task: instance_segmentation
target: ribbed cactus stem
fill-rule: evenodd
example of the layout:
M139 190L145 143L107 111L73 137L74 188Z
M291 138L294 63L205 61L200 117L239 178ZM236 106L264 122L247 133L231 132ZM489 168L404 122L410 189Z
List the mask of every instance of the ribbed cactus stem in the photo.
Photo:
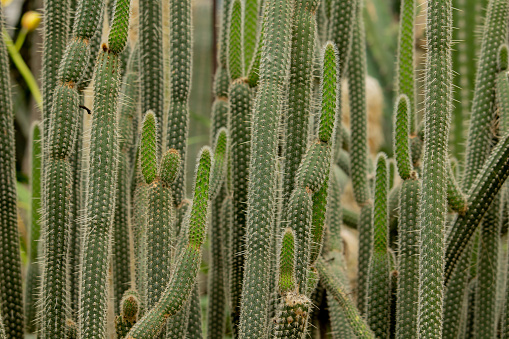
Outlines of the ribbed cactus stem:
M447 198L449 206L452 210L457 212L461 214L465 212L468 208L467 203L467 197L463 193L461 188L457 182L454 173L453 173L450 161L449 160L448 165L447 188Z
M364 319L360 314L358 310L345 292L344 288L341 284L332 274L327 264L323 258L319 258L315 266L320 276L322 284L324 285L326 289L340 305L353 331L358 338L376 338Z
M417 332L418 294L414 292L419 283L419 277L417 273L419 268L419 243L418 222L416 218L419 212L419 204L421 184L414 171L413 176L403 182L401 188L399 198L399 212L398 225L399 243L398 252L398 270L399 274L398 278L396 336L398 339L409 338L416 338Z
M291 43L291 26L293 10L293 1L287 0L266 0L264 14L264 24L266 32L262 53L260 72L260 82L254 106L251 129L252 133L247 216L247 228L246 259L242 300L240 330L240 335L248 339L253 338L264 338L267 334L266 328L268 313L270 289L270 270L266 270L270 263L270 256L272 252L271 240L276 209L276 167L279 136L278 128L285 100L284 91L284 86L289 74Z
M368 273L368 295L367 320L371 328L377 337L383 338L389 336L390 314L390 300L391 296L390 283L390 256L388 249L388 174L387 158L385 154L380 153L377 158L374 197L373 220L373 250L371 255Z
M421 231L419 273L419 292L418 331L420 338L436 338L442 336L443 300L443 287L445 236L445 225L447 214L447 184L448 140L451 116L452 100L451 44L452 30L452 11L451 0L444 0L435 2L429 2L427 12L427 46L425 92L425 117L424 122L425 130L422 178L422 192L420 201L419 220L419 227Z
M312 92L312 72L315 44L316 23L315 14L318 3L316 0L294 2L294 15L292 33L291 63L288 93L288 109L284 117L285 125L284 162L284 172L283 197L288 199L294 187L295 176L306 150L308 139L308 129L309 115L311 110Z
M233 0L230 11L229 33L228 46L228 69L230 78L233 80L240 78L244 74L243 35L243 13L242 2L239 0Z
M25 318L25 328L28 333L33 333L37 330L36 317L36 312L37 290L40 286L40 269L38 261L40 259L38 254L41 220L41 214L42 202L41 197L42 183L41 178L43 144L42 146L43 131L39 122L34 122L32 125L31 136L30 161L31 171L30 181L31 193L31 219L29 235L28 259L24 300Z
M131 339L151 339L158 335L169 318L178 313L189 299L192 292L195 286L197 275L201 261L201 248L205 239L206 234L207 218L209 206L209 181L211 161L211 153L209 148L203 148L199 157L199 162L196 174L195 191L189 219L187 219L188 229L186 240L186 245L177 258L174 271L161 297L157 303L131 330L126 338Z
M372 226L372 218L373 204L369 203L361 208L357 228L359 231L359 250L358 273L358 293L357 306L360 313L364 315L366 313L367 301L368 303L367 297L369 261L371 256L373 231Z
M189 98L191 87L192 36L191 23L191 0L170 1L170 19L171 27L169 40L170 44L169 56L170 88L169 109L167 125L167 132L166 149L174 148L180 153L182 160L180 174L172 186L172 192L175 206L179 206L181 202L185 197L186 187L185 182L186 156L189 114ZM162 124L165 120L160 120Z
M509 338L509 287L508 289L506 285L505 300L503 306L501 320L501 339L505 339ZM509 269L507 275L509 276ZM506 282L509 281L509 280L506 280Z
M506 98L509 98L509 80L507 71L508 69L508 62L509 54L507 45L504 44L499 47L499 53L497 61L499 74L497 75L496 88L496 100L497 106L499 110L500 124L499 129L502 133L506 133L509 129L509 100Z
M357 53L352 51L352 43L356 43L353 35L357 25L356 21L359 17L358 15L360 11L356 8L362 8L362 0L334 0L329 2L326 11L329 13L328 38L332 40L336 45L338 49L340 66L340 74L346 75L346 69L350 60L350 53Z
M414 62L415 36L414 27L417 8L415 0L402 0L401 3L400 21L398 43L397 66L398 66L396 78L397 84L396 94L406 96L408 130L408 134L415 134L416 127L415 98L415 85ZM397 102L401 104L401 96ZM400 109L398 104L398 111Z
M260 5L263 1L261 0L246 0L244 7L243 35L244 57L244 73L247 73L248 69L255 54L257 40L258 24L258 20Z
M498 50L499 46L507 41L508 35L509 9L509 3L504 0L489 0L482 41L481 54L479 59L478 70L475 85L471 116L470 127L467 140L466 165L463 185L467 191L472 185L475 180L477 175L489 156L489 152L492 147L491 143L492 137L492 127L495 117L495 90L497 67Z
M395 129L394 145L396 161L400 177L404 180L408 179L413 171L413 167L411 159L410 142L409 136L410 134L410 125L411 117L413 114L411 103L407 95L403 94L398 97L395 109Z
M186 337L193 338L201 339L203 337L202 322L202 313L201 304L200 300L201 300L198 283L196 283L191 295L190 301L189 312L189 318L187 324L186 332ZM173 338L172 336L167 338Z

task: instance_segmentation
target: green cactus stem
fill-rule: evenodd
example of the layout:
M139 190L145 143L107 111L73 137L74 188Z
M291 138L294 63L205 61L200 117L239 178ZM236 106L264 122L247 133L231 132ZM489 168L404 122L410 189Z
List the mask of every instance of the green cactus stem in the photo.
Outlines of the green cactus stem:
M175 269L167 286L157 304L138 321L128 334L126 339L151 339L158 335L169 318L178 313L184 306L189 299L192 292L195 286L197 275L201 261L201 248L205 239L206 234L207 218L209 203L209 180L211 161L211 153L209 148L203 148L199 157L199 164L197 169L195 187L195 192L189 218L186 222L189 226L186 239L186 244L176 260Z
M199 288L198 284L195 284L189 303L190 304L189 317L186 330L187 332L186 337L200 339L203 337L202 324L202 314L200 300Z
M244 74L243 35L243 13L242 2L239 0L233 0L230 13L228 48L228 70L230 78L233 80L240 78Z
M413 116L413 112L410 100L406 94L403 94L398 97L395 109L395 134L394 141L395 156L399 175L404 180L410 178L413 170L413 165L411 160L410 141L409 137L410 133L410 126L411 116Z
M120 339L124 338L132 327L138 320L141 314L141 309L142 307L140 297L136 290L126 290L123 297L120 302L120 314L115 319L115 328L117 335Z
M247 73L250 64L254 56L256 48L258 27L258 19L261 0L246 0L244 6L243 38L244 54L244 67L245 65L244 73Z
M329 2L330 3L328 12L329 22L328 29L329 27L328 38L333 41L336 45L339 53L338 57L340 64L340 74L346 75L346 69L350 60L350 54L357 54L353 50L352 44L358 43L353 36L357 25L356 20L360 18L360 10L357 9L362 7L362 0L348 0L342 1L338 0L334 0ZM358 58L355 62L359 62Z
M364 315L366 313L368 288L368 280L369 262L371 254L373 233L372 226L372 220L373 204L369 203L361 208L361 211L359 216L357 228L359 231L359 252L358 275L358 293L357 306L360 313Z

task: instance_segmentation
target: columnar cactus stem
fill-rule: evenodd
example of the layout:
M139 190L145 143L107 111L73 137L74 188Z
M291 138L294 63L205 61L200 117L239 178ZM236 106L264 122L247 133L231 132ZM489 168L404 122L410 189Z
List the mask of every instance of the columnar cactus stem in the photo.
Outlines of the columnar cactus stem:
M201 261L201 248L205 239L206 235L207 218L209 206L209 178L211 162L211 153L209 148L204 148L201 152L196 175L195 192L189 217L186 221L189 228L187 234L186 244L176 260L175 270L166 288L158 302L131 330L126 338L129 339L151 339L158 335L169 318L178 313L189 299L195 285L197 275Z
M373 232L372 227L372 216L373 204L369 203L366 205L362 206L359 217L357 228L359 232L359 253L358 276L358 294L357 305L359 312L363 315L366 313L368 288L368 279L369 261L371 256Z
M186 337L200 339L203 337L202 324L202 313L201 309L200 300L199 288L198 283L196 283L190 298L189 303L190 303L189 318L187 324L187 332ZM170 339L175 337L169 337Z
M329 12L328 38L336 44L339 53L340 71L340 75L347 75L346 71L350 58L350 53L359 53L351 51L354 39L353 35L357 25L356 20L359 19L359 12L358 8L362 8L362 0L332 0L330 3L330 10L326 10ZM357 65L364 68L366 66ZM364 47L360 50L364 51ZM355 62L359 62L358 58ZM358 54L357 57L361 57Z
M371 328L377 337L384 338L389 337L391 291L390 286L390 255L388 251L388 205L387 201L388 193L388 175L387 158L385 154L381 153L377 159L375 184L373 216L373 227L374 231L373 242L373 250L371 255L368 273L368 295L367 320Z
M169 54L171 79L170 84L169 112L168 115L166 149L172 148L176 150L180 153L182 159L180 175L172 186L172 192L175 206L179 206L181 202L185 197L186 188L185 181L185 170L188 128L189 112L189 97L191 86L192 36L191 35L191 0L170 1L170 21L171 25L170 34L170 49ZM163 124L165 120L158 120Z
M448 140L451 116L452 100L451 42L452 32L452 11L451 0L442 0L428 3L427 14L427 46L425 92L425 114L424 123L425 127L424 150L422 177L422 192L420 201L419 220L419 227L421 231L419 273L419 292L418 331L420 338L436 338L442 336L443 300L443 287L445 236L445 225L447 214L447 184Z
M68 241L67 236L71 220L72 175L69 158L73 153L79 118L79 98L77 87L89 61L90 49L89 42L97 31L102 13L103 0L84 0L79 3L74 25L73 33L60 64L58 75L58 84L55 88L49 126L45 164L44 203L45 218L44 227L44 255L45 259L43 271L42 285L41 334L43 338L50 338L57 337L65 333L66 325L66 286L66 256L68 249Z
M260 82L253 112L251 154L250 162L247 219L247 228L246 259L241 311L240 334L247 339L266 338L267 311L269 306L270 284L270 270L266 270L270 263L270 256L273 251L271 247L271 241L276 208L276 166L278 146L278 128L285 101L284 86L289 74L291 43L291 26L293 14L293 0L266 0L264 12L264 24L266 31L261 60L260 75Z
M120 60L119 56L126 44L130 12L130 0L118 0L115 4L115 8L113 22L108 39L109 46L103 45L103 50L99 56L94 76L95 86L94 114L91 132L91 149L85 212L85 222L80 293L79 330L79 336L85 338L104 338L106 334L107 288L107 278L112 245L114 210L116 195L118 160L118 122L117 115L118 95L120 87Z
M289 103L288 109L284 117L285 124L284 163L284 171L283 198L288 199L293 191L295 176L302 159L306 151L308 140L308 124L312 98L312 71L315 45L316 25L315 13L318 4L318 0L311 0L309 1L296 1L294 5L294 20L292 30L292 41L291 62L288 99Z
M243 12L241 0L233 0L230 13L228 48L228 70L230 78L234 80L242 77L244 71L243 26Z
M43 133L40 122L34 122L32 126L30 155L31 159L31 174L30 178L31 194L31 219L29 235L28 259L24 300L25 318L25 328L28 333L33 333L37 330L36 321L36 309L37 291L40 286L40 270L38 260L40 259L38 254L41 219L41 214L42 202L41 197L42 183L41 178L43 145L42 144Z
M501 321L501 339L505 339L509 338L509 287L508 289L506 285L505 299L505 303L503 305ZM509 269L507 274L509 278ZM509 281L509 279L505 282Z
M260 6L262 0L246 0L244 4L244 11L243 34L244 58L244 73L247 73L249 67L253 58L256 49L258 26L258 18Z
M163 135L163 129L165 120L164 115L164 86L163 63L162 17L162 0L148 0L139 2L139 11L140 15L139 30L140 56L140 87L141 111L143 115L150 110L154 112L159 123L158 136L160 143L164 142ZM158 148L160 154L162 151L162 145Z
M495 88L497 69L498 48L502 44L506 42L508 37L509 5L506 0L490 0L488 7L483 34L481 52L475 86L470 125L467 142L466 165L463 185L468 192L479 172L489 155L489 150L491 149L492 131L491 127L495 118Z

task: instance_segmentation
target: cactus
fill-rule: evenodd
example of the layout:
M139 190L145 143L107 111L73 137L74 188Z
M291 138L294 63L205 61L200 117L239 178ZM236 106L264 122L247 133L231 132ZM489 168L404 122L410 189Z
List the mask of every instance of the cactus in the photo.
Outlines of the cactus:
M244 74L243 35L242 17L243 13L242 5L240 0L233 0L230 12L230 24L229 28L228 51L228 70L230 78L233 80L240 78Z
M36 331L36 303L37 297L36 292L40 285L40 270L38 260L40 259L38 254L41 218L41 184L42 154L43 149L42 144L43 136L40 122L34 122L32 126L31 141L31 194L32 192L31 200L32 204L31 209L31 218L28 254L29 261L26 274L26 282L24 298L25 318L25 328L28 333L32 333Z

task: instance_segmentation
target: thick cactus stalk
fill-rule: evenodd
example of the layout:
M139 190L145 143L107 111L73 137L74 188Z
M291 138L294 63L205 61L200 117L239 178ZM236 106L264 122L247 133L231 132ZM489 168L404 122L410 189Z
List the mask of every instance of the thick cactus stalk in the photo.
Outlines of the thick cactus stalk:
M164 141L163 136L164 113L164 94L163 55L162 24L162 0L148 0L139 2L139 8L140 17L139 30L140 55L143 56L140 60L140 88L141 110L142 114L152 110L160 123L158 129L158 139L161 143ZM162 150L162 145L158 147L160 154Z
M448 140L451 116L452 100L451 44L452 30L452 8L450 0L428 2L427 17L427 43L428 51L426 60L425 101L425 115L424 124L425 128L424 149L422 176L422 192L420 201L419 220L419 228L421 232L420 249L418 331L420 338L436 338L442 336L443 300L443 287L445 236L445 225L447 214L447 184Z
M125 47L127 40L127 28L129 23L130 9L130 0L118 0L115 4L113 23L108 39L109 46L103 45L103 50L99 56L94 76L95 86L94 114L91 132L91 145L85 213L86 222L84 232L82 267L81 273L79 325L79 336L87 338L104 338L106 334L107 288L107 278L110 262L117 183L117 175L119 155L117 131L118 127L117 110L120 85L120 54Z
M502 203L501 194L498 194L482 221L481 228L479 246L479 251L477 265L477 284L475 294L474 332L477 337L482 338L492 338L496 336L497 319L497 309L496 305L497 293L497 278L501 221L501 207Z
M381 153L377 159L375 184L373 216L373 248L368 273L368 295L367 320L371 328L377 337L385 338L389 335L391 291L390 286L390 255L388 251L388 173L387 158L385 154Z
M397 69L396 88L396 95L406 95L408 127L408 134L415 134L416 127L415 100L415 85L414 62L415 36L414 27L417 7L415 0L403 0L401 3L401 14L398 39ZM401 103L401 98L397 101ZM399 112L399 104L398 107Z
M237 331L240 319L240 304L243 284L244 266L246 223L247 202L248 192L249 162L251 151L251 122L252 100L252 91L247 83L241 80L237 80L232 83L229 91L230 103L231 125L231 136L232 142L231 147L232 191L233 219L231 238L231 250L229 258L231 267L229 288L231 317L233 326L232 331Z
M329 268L323 258L319 258L315 266L320 276L322 284L324 285L327 290L341 306L350 326L358 338L376 338L364 319L360 314L358 310L345 292L344 289L340 283L332 274Z
M289 74L291 43L291 26L293 10L293 1L287 0L266 0L264 14L264 24L266 31L261 60L259 89L253 109L252 136L248 194L246 258L241 310L240 335L248 339L253 338L264 338L267 334L266 328L268 313L270 289L270 270L266 270L270 263L270 256L273 251L271 247L271 241L276 210L276 168L278 145L278 127L285 102L284 87Z
M473 100L470 125L467 142L466 165L464 179L464 186L467 192L471 187L484 163L485 163L489 155L489 150L491 149L492 131L491 127L495 118L495 89L497 69L498 47L507 41L508 35L509 9L509 4L503 0L491 0L489 2L482 40L481 54L479 61Z
M36 321L36 311L37 291L40 287L40 270L38 260L40 259L38 254L39 242L39 238L41 231L41 214L42 202L41 197L42 183L41 178L43 145L42 144L42 131L40 122L34 122L32 126L30 159L31 157L31 174L30 178L31 196L31 218L29 238L28 255L29 260L27 266L25 291L24 298L25 320L25 328L28 333L33 333L37 330Z
M415 338L417 335L417 327L418 295L415 290L419 283L419 278L417 273L419 268L419 243L418 222L416 218L419 212L418 202L420 198L420 188L421 184L414 171L414 177L406 180L402 183L400 194L399 214L398 223L399 244L398 251L398 270L397 319L396 338Z
M191 0L183 0L170 2L170 21L171 25L170 36L170 49L169 54L171 79L170 84L169 113L168 112L167 132L166 149L174 148L180 153L182 159L180 175L172 186L172 192L175 206L179 206L182 201L185 197L186 188L185 181L185 170L188 128L189 112L189 97L191 86L192 34L191 27ZM165 120L161 120L161 126Z
M127 335L126 339L150 339L156 337L169 319L181 310L189 299L196 283L196 278L201 261L201 248L205 239L206 234L207 218L209 206L209 180L211 161L211 154L210 149L204 148L201 152L196 175L195 192L189 217L186 221L189 226L186 239L186 244L176 260L175 269L161 297L155 306L139 321L136 324Z
M292 44L290 73L288 95L288 109L284 117L285 125L284 162L284 171L283 198L288 199L293 190L295 177L302 159L306 151L308 140L308 124L312 101L312 73L315 44L316 26L315 14L318 3L317 0L309 1L296 1L294 5L294 19L292 30Z

